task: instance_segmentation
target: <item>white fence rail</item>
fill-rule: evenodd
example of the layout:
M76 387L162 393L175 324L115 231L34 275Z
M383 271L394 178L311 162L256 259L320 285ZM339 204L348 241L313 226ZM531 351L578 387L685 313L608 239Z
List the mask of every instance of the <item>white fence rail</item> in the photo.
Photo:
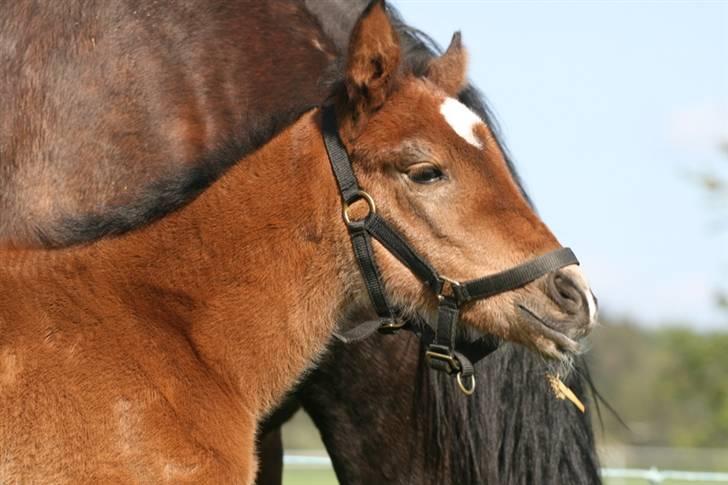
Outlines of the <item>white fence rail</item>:
M714 472L695 472L691 471L659 470L655 467L648 470L640 469L610 468L602 468L602 477L607 478L615 478L643 480L650 484L657 484L673 482L678 482L683 483L687 482L728 483L728 473Z
M658 470L657 468L645 469L623 468L602 468L602 474L603 478L618 479L641 480L650 485L656 484L685 483L695 482L706 483L721 483L728 484L728 473L714 472L703 472L668 470ZM317 454L284 454L284 465L296 467L311 468L330 468L332 464L328 456Z

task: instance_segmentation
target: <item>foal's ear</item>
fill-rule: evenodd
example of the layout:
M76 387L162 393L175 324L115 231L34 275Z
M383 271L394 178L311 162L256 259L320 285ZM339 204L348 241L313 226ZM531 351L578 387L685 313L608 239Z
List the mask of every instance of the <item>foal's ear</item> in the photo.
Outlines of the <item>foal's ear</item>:
M359 18L350 38L345 78L346 89L355 117L360 118L378 109L385 101L393 84L393 80L399 65L400 49L397 35L385 11L384 0L373 0Z
M449 95L455 97L460 93L465 86L467 82L466 72L467 68L467 54L466 50L462 45L460 32L456 32L453 36L450 44L445 53L439 57L432 60L428 67L426 77L442 89Z

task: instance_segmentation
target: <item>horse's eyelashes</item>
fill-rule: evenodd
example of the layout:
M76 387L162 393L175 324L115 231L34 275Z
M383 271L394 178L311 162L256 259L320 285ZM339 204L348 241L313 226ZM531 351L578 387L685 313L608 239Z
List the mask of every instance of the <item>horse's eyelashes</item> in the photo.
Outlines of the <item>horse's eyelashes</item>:
M435 166L430 165L412 170L407 174L410 179L414 182L420 184L430 184L438 181L444 178L444 174L439 168Z

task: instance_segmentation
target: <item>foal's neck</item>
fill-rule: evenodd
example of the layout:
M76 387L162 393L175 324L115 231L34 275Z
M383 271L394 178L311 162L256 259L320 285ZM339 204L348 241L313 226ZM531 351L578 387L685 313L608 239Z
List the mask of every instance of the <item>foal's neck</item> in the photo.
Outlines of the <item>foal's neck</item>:
M268 144L239 163L188 206L153 225L118 241L98 246L105 259L121 268L129 284L142 282L163 298L184 296L179 311L190 324L181 329L202 359L244 399L252 412L260 412L274 403L325 347L346 297L344 266L350 251L339 250L348 246L346 229L341 219L339 197L322 141L317 112L309 112ZM129 254L120 258L118 246Z

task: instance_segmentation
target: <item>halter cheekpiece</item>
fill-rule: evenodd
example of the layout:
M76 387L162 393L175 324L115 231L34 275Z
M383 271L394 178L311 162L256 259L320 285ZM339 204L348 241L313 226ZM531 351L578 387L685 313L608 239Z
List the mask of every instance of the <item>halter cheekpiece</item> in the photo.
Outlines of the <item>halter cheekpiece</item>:
M354 253L369 296L378 318L361 324L349 331L335 336L345 342L360 340L375 332L390 333L405 328L418 334L425 342L427 362L431 368L456 376L459 387L468 396L475 390L474 363L498 349L492 338L484 337L455 348L455 333L461 306L469 302L486 298L521 287L548 273L579 262L570 248L561 248L499 273L463 282L459 282L442 276L392 227L379 215L373 198L358 185L348 154L339 136L334 105L322 107L322 125L324 142L343 202L343 218L348 228ZM400 311L391 305L385 295L383 282L374 255L371 237L379 242L429 288L438 299L438 317L435 327L413 328L403 319ZM350 214L350 208L356 201L364 201L368 207L367 216L354 220Z

